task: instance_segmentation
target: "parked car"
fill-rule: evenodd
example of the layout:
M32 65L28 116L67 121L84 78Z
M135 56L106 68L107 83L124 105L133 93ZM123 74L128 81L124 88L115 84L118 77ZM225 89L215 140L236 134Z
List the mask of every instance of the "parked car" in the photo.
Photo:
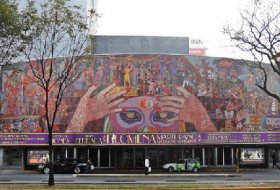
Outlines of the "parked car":
M87 164L77 159L71 158L65 158L56 161L53 163L54 173L73 173L77 174L81 173L85 173L87 168ZM46 164L39 164L37 168L39 172L47 174L50 172L50 167L48 163L44 163Z
M163 169L169 171L167 172L180 171L187 171L198 172L200 168L200 164L199 160L192 158L189 158L185 159L181 159L174 163L168 163L163 165L162 167Z

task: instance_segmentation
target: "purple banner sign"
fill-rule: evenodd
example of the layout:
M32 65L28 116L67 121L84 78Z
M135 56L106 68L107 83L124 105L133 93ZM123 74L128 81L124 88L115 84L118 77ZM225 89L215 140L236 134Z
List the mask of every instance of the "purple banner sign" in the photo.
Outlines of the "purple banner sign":
M142 133L120 134L98 133L85 133L73 134L67 133L57 134L53 134L53 145L192 145L215 144L271 144L280 142L280 132L263 132L261 133ZM4 146L15 145L48 145L48 133L26 134L14 134L10 133L3 134L3 132L0 136L0 145Z

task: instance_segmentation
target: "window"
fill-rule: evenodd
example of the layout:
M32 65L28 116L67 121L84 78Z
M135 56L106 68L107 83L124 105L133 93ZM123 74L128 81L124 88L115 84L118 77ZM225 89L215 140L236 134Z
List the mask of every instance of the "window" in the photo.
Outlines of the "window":
M123 158L122 163L123 167L133 167L133 163L134 157L133 152L133 148L123 148L123 156L122 154Z
M176 163L180 164L184 164L185 162L185 160L180 160Z
M136 167L144 167L145 151L145 149L143 148L135 148L135 163Z
M109 148L101 148L100 151L100 167L109 167Z

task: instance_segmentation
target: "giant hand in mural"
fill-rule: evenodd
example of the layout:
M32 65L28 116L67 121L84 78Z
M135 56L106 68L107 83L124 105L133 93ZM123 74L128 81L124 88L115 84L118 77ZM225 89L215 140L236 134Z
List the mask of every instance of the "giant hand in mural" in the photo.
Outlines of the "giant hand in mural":
M117 85L114 83L94 96L92 95L96 87L92 85L81 99L79 103L68 128L67 127L67 132L83 132L85 128L86 123L109 115L109 121L104 124L104 132L115 132L119 133L128 132L185 132L187 125L184 123L189 123L195 126L196 131L217 131L213 124L205 109L197 98L182 87L178 87L176 88L178 96L162 96L158 97L148 96L133 97L126 100L122 96L126 94L126 89L115 93L109 93Z
M216 131L216 129L211 120L207 112L201 103L194 95L189 93L185 88L181 87L176 88L178 96L166 96L158 98L160 99L159 105L160 111L166 112L172 112L176 114L173 118L167 119L167 122L182 121L185 123L190 123L194 125L196 130L196 131L205 132L211 132Z
M121 132L168 132L205 131L217 131L213 124L205 109L197 98L182 87L176 87L177 95L166 95L154 97L152 96L142 96L130 98L117 106L124 111L116 113L112 113L109 118L110 126L108 127L105 126L106 131ZM191 130L187 128L191 126L195 128Z
M104 117L109 114L109 113L122 111L121 108L114 109L115 106L124 100L125 99L120 97L125 94L127 90L123 90L114 94L107 96L107 93L115 87L117 85L114 83L109 86L96 95L94 96L93 94L95 91L97 87L95 86L90 87L81 99L77 107L69 126L68 125L67 132L83 132L86 124L87 122L99 119Z

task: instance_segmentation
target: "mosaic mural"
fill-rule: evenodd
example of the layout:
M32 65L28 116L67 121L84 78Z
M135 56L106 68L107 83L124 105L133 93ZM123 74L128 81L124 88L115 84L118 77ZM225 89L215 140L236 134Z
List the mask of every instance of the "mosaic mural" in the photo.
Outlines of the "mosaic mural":
M55 123L54 132L80 133L84 132L95 133L166 133L201 132L246 132L279 131L280 127L279 107L275 102L256 87L254 83L254 77L243 63L237 60L221 58L189 57L182 55L160 55L130 54L128 55L102 55L92 57L88 68L83 74L66 92ZM1 108L0 133L36 133L47 132L45 121L43 116L44 112L43 105L44 98L42 90L30 78L32 73L23 67L23 71L2 69L1 78L2 82L0 102ZM273 85L279 85L279 81L274 81Z

